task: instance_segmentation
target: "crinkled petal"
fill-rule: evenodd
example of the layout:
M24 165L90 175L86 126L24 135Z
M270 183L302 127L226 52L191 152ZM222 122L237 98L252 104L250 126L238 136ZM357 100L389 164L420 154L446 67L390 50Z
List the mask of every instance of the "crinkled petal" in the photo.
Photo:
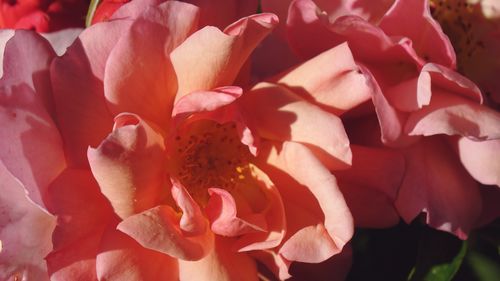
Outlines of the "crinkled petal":
M64 56L53 61L51 68L51 75L58 125L64 140L66 156L71 165L83 167L88 167L86 152L88 146L97 146L107 135L113 126L113 118L105 104L103 83L104 77L104 68L110 52L120 37L130 26L130 21L121 20L119 21L107 22L92 26L83 31Z
M311 151L301 144L290 142L285 142L278 147L268 147L268 153L267 163L264 169L273 181L279 183L278 188L283 198L287 220L287 236L278 252L289 261L312 262L316 263L323 261L340 252L345 244L351 239L353 232L353 222L351 214L333 176L314 155Z
M474 141L464 137L458 139L458 152L461 162L472 177L483 184L488 185L495 185L500 186L500 141L499 139L484 141Z
M180 280L191 281L205 281L218 280L223 281L238 280L249 281L253 280L257 281L257 268L254 260L245 253L240 253L236 252L231 248L231 244L228 239L221 237L216 237L214 249L206 256L200 260L194 261L187 261L179 260L179 266Z
M211 91L196 91L184 96L177 101L174 107L172 115L175 116L179 114L188 113L193 113L207 111L213 111L223 106L230 104L242 95L243 91L241 88L233 86L228 86L224 87L217 88Z
M271 81L288 87L296 93L300 94L307 99L311 99L316 103L326 107L337 115L349 110L370 99L371 95L371 88L353 58L348 45L344 43L325 52L302 64L272 79ZM318 72L319 69L323 70Z
M48 280L47 267L44 258L52 249L51 235L55 225L55 218L43 211L26 197L26 192L21 182L17 179L8 171L6 166L0 160L0 274L0 279L5 280L22 280L27 278L40 281Z
M99 280L113 281L130 280L178 280L178 267L177 260L164 254L144 248L131 238L123 233L114 229L110 229L104 234L96 261L96 271Z
M352 155L349 146L349 142L340 118L316 106L301 98L286 88L274 84L262 83L254 87L252 90L242 97L242 105L249 119L253 121L260 136L271 140L300 142L306 145L327 164L330 169L344 168L351 163L351 159Z
M462 239L466 239L469 232L474 225L481 212L481 200L478 185L461 165L458 158L444 140L436 137L422 139L417 145L407 149L406 154L407 161L405 177L401 186L395 205L401 215L406 222L411 221L422 212L427 213L427 223L434 228L453 233Z
M223 32L216 28L212 27L206 27L194 33L182 44L172 52L171 59L178 78L179 87L177 93L176 100L189 93L195 91L212 89L220 86L231 85L237 76L239 71L253 50L262 39L268 34L277 23L277 17L271 14L259 14L242 19L230 26Z
M391 36L404 36L410 38L417 53L426 60L438 63L451 68L456 68L456 56L449 38L445 35L440 26L432 17L430 13L429 0L396 0L395 3L382 19L379 25L382 30L387 34Z
M118 116L115 120L115 127L113 131L96 149L88 148L88 157L92 172L99 184L102 192L111 203L116 214L122 218L144 211L157 205L163 190L168 186L166 175L166 159L164 141L163 137L156 127L136 115L125 113Z

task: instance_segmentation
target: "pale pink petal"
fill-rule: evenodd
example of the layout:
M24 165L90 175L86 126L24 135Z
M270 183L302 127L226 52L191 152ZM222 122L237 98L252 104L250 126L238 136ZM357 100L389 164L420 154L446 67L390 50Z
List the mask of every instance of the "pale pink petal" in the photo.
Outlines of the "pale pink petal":
M450 41L441 28L439 24L432 17L430 13L429 0L396 0L395 3L382 19L379 25L382 30L389 36L402 36L410 38L417 53L427 61L435 62L451 68L456 68L456 56Z
M461 162L472 177L483 184L500 186L500 141L499 139L484 141L474 141L462 136L458 141L458 152Z
M474 225L481 212L481 200L478 185L460 164L459 159L445 141L437 137L423 139L416 145L406 150L406 174L400 189L395 205L404 220L409 223L422 212L426 213L428 224L437 229L453 233L462 239L466 239L469 232Z
M103 237L96 260L96 267L97 275L99 280L113 281L130 280L178 280L178 265L176 259L167 255L151 250L144 248L128 236L116 230L109 229Z
M258 280L257 275L257 268L254 260L245 253L238 253L231 249L231 241L222 237L216 237L214 249L206 256L200 260L194 261L189 261L179 260L179 270L180 280L187 281L209 281L214 280L223 281L240 280L245 281Z
M304 63L273 78L271 81L288 87L296 93L300 94L307 99L311 99L316 103L327 108L337 115L349 110L370 99L372 90L368 85L366 77L362 74L360 69L354 61L348 45L344 43L325 52ZM318 72L319 69L323 70Z
M171 59L178 78L179 87L176 100L189 93L195 91L212 89L218 87L232 84L241 68L253 50L257 45L272 29L277 24L277 20L276 16L269 14L259 14L241 20L230 26L223 32L216 28L212 27L206 27L196 32L192 35L182 44L172 52Z
M349 146L349 142L340 118L316 106L301 98L286 88L274 84L266 83L260 83L249 92L242 97L241 104L248 116L247 118L253 122L259 135L264 138L280 141L291 141L303 143L313 150L327 165L330 169L344 168L350 164L352 155Z
M83 30L82 28L68 28L59 31L41 34L51 45L54 50L58 56L62 56L66 51L67 48L76 40L79 35Z
M419 135L428 136L437 134L458 135L465 136L475 140L479 140L500 138L500 113L489 108L478 104L470 100L438 88L433 90L432 100L429 106L423 108L410 114L405 125L405 131L410 135Z
M163 0L134 0L127 3L123 5L117 10L113 13L110 19L135 19L142 15L146 9L159 5Z
M353 232L353 223L351 214L337 185L335 178L315 156L311 151L301 144L290 142L285 142L278 148L268 148L269 154L264 169L273 181L279 183L278 188L283 198L287 220L287 237L278 252L289 261L313 262L315 263L323 261L340 252L345 244L351 239Z
M167 28L143 19L137 19L132 25L126 34L122 36L111 52L106 64L104 80L104 90L108 107L114 116L122 112L129 112L137 114L158 124L163 125L168 123L173 105L173 101L177 88L177 83L174 71L166 52L165 47L169 33Z
M47 208L47 188L50 183L66 166L62 140L57 128L47 110L42 97L25 83L8 86L0 90L0 122L2 126L0 130L0 144L2 148L0 152L0 158L11 174L20 181L26 190L30 199L36 204L43 208ZM2 78L0 85L5 85Z
M14 36L15 32L14 30L10 29L1 29L0 32L0 77L3 76L3 61L5 49L5 47L8 41Z
M223 87L217 88L211 91L196 91L184 96L178 100L175 104L172 114L174 116L179 114L188 113L193 113L207 111L213 111L223 106L230 104L242 95L243 91L241 88L232 86Z
M122 221L117 228L134 239L145 248L157 251L179 259L188 260L198 260L206 256L212 250L214 236L207 226L205 232L199 235L186 236L179 227L179 214L174 211L170 206L161 205L156 207L135 215L133 215Z
M53 234L54 249L47 258L47 262L51 279L59 281L72 280L96 280L95 260L102 235L106 227L113 219L111 206L104 196L100 193L99 188L89 170L67 169L51 184L49 191L51 206L50 211L58 217L57 226Z
M0 274L0 280L49 280L46 265L44 258L52 249L51 235L55 225L55 218L43 211L26 197L26 193L22 184L8 171L6 166L0 161Z
M163 137L157 128L133 114L120 114L115 120L115 127L113 131L96 149L88 148L88 157L92 172L99 184L102 192L110 201L116 214L123 218L143 211L157 205L161 194L167 192L166 163L166 157Z
M431 77L429 73L422 71L419 76L401 82L396 85L389 88L384 92L385 96L391 105L399 111L412 112L420 109L430 103L432 94L431 87Z
M104 68L110 52L120 37L130 25L130 21L114 21L94 25L83 31L64 56L54 60L51 69L51 75L58 125L64 140L66 156L71 165L88 167L86 152L88 146L97 146L107 135L113 126L113 117L109 112L105 104L103 83L104 75Z

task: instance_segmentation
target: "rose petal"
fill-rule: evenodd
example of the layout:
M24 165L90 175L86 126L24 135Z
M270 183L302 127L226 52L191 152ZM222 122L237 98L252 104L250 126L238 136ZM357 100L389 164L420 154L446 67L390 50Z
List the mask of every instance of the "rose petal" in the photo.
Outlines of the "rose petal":
M382 19L379 25L382 30L387 34L391 36L404 36L410 38L417 53L423 58L429 61L435 62L451 68L456 68L456 56L450 41L441 28L439 24L432 17L430 13L429 0L396 0L395 4L389 10Z
M218 280L222 281L239 280L258 280L257 275L257 271L255 261L245 254L235 252L231 249L229 241L221 237L217 237L215 241L215 248L206 256L202 259L197 261L187 261L179 260L179 266L180 280L192 281L205 280Z
M66 51L69 46L76 40L79 35L84 29L78 28L68 28L59 31L41 34L51 45L58 56L62 56Z
M406 151L407 162L406 169L406 174L399 192L395 205L404 220L409 223L422 212L427 213L427 223L431 226L441 230L453 233L462 239L466 239L468 233L474 225L481 212L481 199L477 183L471 178L460 164L453 152L442 139L435 137L424 139Z
M284 142L279 149L270 147L267 160L268 166L264 170L274 181L279 183L278 188L283 198L288 225L287 238L278 252L285 258L291 261L312 262L317 263L325 260L341 251L343 246L349 241L353 233L353 224L352 217L341 193L337 186L335 178L313 154L310 150L301 144L290 142Z
M48 280L47 267L43 258L52 250L51 234L55 226L55 218L43 211L29 200L21 183L8 171L6 166L0 161L0 235L1 239L0 248L0 279L5 280L20 280L28 278L32 278L38 280Z
M460 137L458 141L458 151L461 162L472 177L483 184L500 186L500 140L498 139L486 141L474 141L464 137Z
M266 83L261 83L256 86L248 93L242 97L241 103L244 109L244 113L248 115L248 119L252 121L261 137L273 140L284 141L288 140L305 144L332 169L344 168L350 164L352 155L349 146L349 141L339 118L302 99L292 92L283 87L277 85ZM263 104L267 106L260 106Z
M99 280L115 281L124 280L178 280L178 267L177 260L169 256L144 248L128 236L116 230L109 230L103 237L96 261L96 267L97 275Z
M223 106L230 104L242 95L243 91L240 87L229 86L217 88L211 91L196 91L184 96L177 101L174 107L172 114L174 116L185 113L193 113L207 111L213 111Z
M206 27L196 32L192 35L182 44L172 52L171 59L178 78L179 87L176 98L177 101L183 96L194 91L205 90L232 84L242 66L258 43L268 34L277 23L277 19L274 15L268 14L261 14L245 18L235 23L226 29L224 33L213 27Z
M273 82L287 86L293 91L301 95L305 98L308 98L332 111L334 114L339 115L370 99L371 95L371 88L367 85L366 78L360 71L353 58L348 45L344 43L327 51L292 69L272 79ZM316 71L319 69L323 70L320 72Z
M130 22L121 20L103 23L89 27L81 33L79 37L68 50L65 56L55 59L51 67L51 76L58 123L65 145L66 156L71 165L83 167L88 167L86 152L88 146L96 146L107 136L113 125L113 118L106 107L103 88L104 68L110 52L120 37L130 26Z
M116 118L114 131L96 149L88 148L88 157L92 172L99 184L102 192L110 201L116 214L123 218L143 211L157 205L161 194L166 185L166 157L163 137L154 126L132 114L121 114Z
M224 28L233 22L243 17L251 15L256 13L258 8L258 0L252 0L243 1L235 0L214 0L210 1L198 0L186 0L186 2L194 4L200 8L200 27L208 26L214 26L222 29Z

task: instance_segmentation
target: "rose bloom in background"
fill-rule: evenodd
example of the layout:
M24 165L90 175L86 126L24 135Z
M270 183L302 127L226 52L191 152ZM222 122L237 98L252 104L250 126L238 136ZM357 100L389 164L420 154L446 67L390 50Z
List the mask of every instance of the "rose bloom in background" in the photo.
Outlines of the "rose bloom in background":
M279 21L273 14L252 15L235 21L222 31L210 25L223 24L203 8L180 2L133 1L117 10L108 21L96 24L83 31L73 43L61 39L50 43L35 33L26 31L2 31L2 41L5 45L1 86L1 117L5 125L0 132L5 149L0 150L1 168L1 274L3 279L66 280L258 280L258 264L267 267L278 279L290 278L289 266L294 262L314 264L330 259L333 278L343 279L348 271L350 250L347 244L353 233L353 218L333 173L350 168L352 152L340 118L289 89L274 83L249 84L250 69L247 60L253 50ZM366 77L358 70L347 44L333 48L327 59L343 60L330 68L331 74L329 89L333 94L349 87L354 96L371 96ZM326 62L320 59L285 73L296 77L308 67ZM233 14L239 17L240 5L235 1ZM302 81L320 87L323 80Z
M85 19L90 1L86 0L59 0L55 1L49 0L36 1L26 0L2 0L0 3L0 28L21 29L30 29L39 32L50 32L73 27L84 27Z
M353 148L353 165L349 171L357 172L347 176L361 182L363 173L357 171L357 166L366 169L383 168L383 165L365 166L366 157L357 157L358 147L380 150L402 156L404 169L402 178L397 182L398 172L392 173L398 187L392 191L386 183L384 196L389 201L387 211L392 205L406 222L410 222L421 213L425 213L427 223L435 228L451 232L464 239L472 228L497 217L500 213L498 202L489 198L499 198L500 173L499 156L500 150L500 113L483 105L483 97L478 86L457 72L457 58L452 44L437 22L431 17L429 1L420 0L398 1L314 1L308 0L278 1L268 0L262 2L263 10L273 12L286 19L273 38L269 38L264 44L272 53L283 54L277 64L283 69L295 63L324 55L343 42L347 42L356 61L361 64L361 70L370 82L372 96L357 100L358 107L338 108L338 104L330 104L331 95L314 96L294 78L268 72L258 50L255 57L256 67L255 76L277 82L289 88L305 88L303 94L317 103L341 114ZM455 13L466 1L437 1ZM344 173L338 173L341 187L348 201L352 188L343 187L342 178ZM366 210L365 206L356 206L351 203L350 207L356 220L357 209ZM320 76L317 72L311 72L307 75ZM390 217L390 211L379 214ZM343 94L352 96L347 88ZM388 157L381 154L378 159Z

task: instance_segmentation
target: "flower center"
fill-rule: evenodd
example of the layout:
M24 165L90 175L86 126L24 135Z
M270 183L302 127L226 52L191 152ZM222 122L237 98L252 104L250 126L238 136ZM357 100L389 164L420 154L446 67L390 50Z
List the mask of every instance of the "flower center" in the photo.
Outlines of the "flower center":
M202 205L206 204L208 197L207 189L212 187L219 188L223 188L230 191L239 183L244 181L249 172L249 165L250 153L247 146L241 143L234 123L230 123L220 124L213 121L205 120L196 121L184 128L175 138L175 149L173 153L173 173L176 177L185 187L190 193L192 197Z
M467 3L467 0L431 0L430 3L431 11L433 18L439 22L445 34L449 37L457 56L457 66L459 71L463 73L463 66L469 62L477 51L484 48L484 44L477 35L473 23L477 20L478 12L478 6Z

